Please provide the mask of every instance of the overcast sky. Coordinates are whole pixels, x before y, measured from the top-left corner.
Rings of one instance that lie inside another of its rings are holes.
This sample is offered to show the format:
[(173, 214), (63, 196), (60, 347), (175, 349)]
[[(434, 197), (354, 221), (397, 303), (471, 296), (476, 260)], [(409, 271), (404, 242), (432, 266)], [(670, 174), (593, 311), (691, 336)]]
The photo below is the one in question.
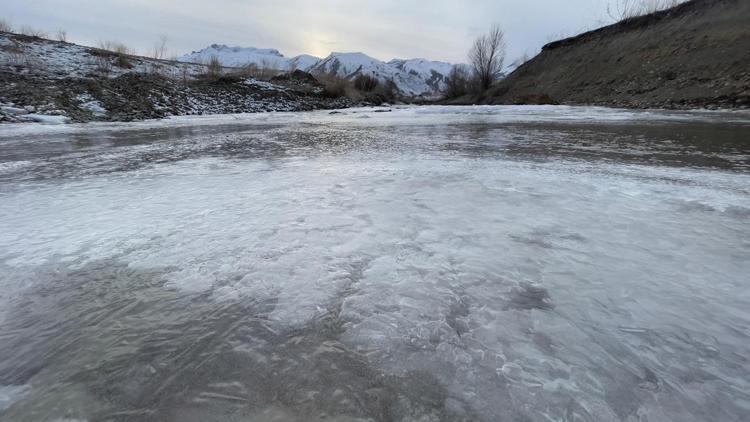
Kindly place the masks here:
[(382, 60), (419, 57), (452, 62), (464, 62), (473, 38), (494, 23), (500, 24), (506, 32), (509, 62), (525, 53), (532, 55), (537, 53), (543, 44), (562, 35), (569, 35), (605, 24), (607, 0), (385, 0), (369, 1), (347, 0), (1, 0), (0, 17), (10, 21), (16, 27), (28, 25), (53, 33), (59, 29), (66, 29), (70, 41), (93, 46), (100, 40), (114, 40), (123, 42), (141, 53), (146, 53), (161, 34), (167, 35), (170, 55), (175, 56), (203, 48), (212, 43), (277, 49), (288, 56), (306, 53), (322, 57), (332, 52), (360, 51)]

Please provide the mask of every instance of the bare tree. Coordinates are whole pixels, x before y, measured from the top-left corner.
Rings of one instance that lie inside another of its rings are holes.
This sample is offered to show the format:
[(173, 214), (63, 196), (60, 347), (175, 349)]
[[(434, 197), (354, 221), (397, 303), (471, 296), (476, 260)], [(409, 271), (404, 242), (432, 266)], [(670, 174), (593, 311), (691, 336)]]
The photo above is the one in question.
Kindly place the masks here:
[(161, 60), (165, 58), (167, 54), (167, 47), (168, 37), (162, 34), (158, 38), (154, 44), (153, 51), (153, 59)]
[(470, 75), (469, 71), (465, 65), (455, 65), (451, 70), (447, 78), (445, 96), (448, 98), (458, 98), (468, 93)]
[(67, 42), (67, 34), (66, 30), (62, 29), (61, 29), (57, 31), (56, 36), (57, 40), (63, 42)]
[(487, 34), (482, 35), (476, 38), (469, 54), (469, 59), (472, 66), (480, 88), (484, 90), (488, 89), (497, 79), (501, 72), (506, 50), (506, 46), (504, 33), (498, 25), (494, 25)]

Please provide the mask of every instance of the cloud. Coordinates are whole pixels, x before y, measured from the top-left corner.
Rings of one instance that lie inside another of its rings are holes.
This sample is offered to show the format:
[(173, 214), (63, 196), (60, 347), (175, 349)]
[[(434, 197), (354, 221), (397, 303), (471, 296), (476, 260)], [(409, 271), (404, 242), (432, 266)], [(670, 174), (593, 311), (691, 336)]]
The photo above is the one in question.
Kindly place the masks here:
[(3, 0), (4, 15), (10, 17), (16, 25), (32, 25), (51, 32), (64, 27), (73, 41), (90, 44), (109, 39), (122, 41), (142, 52), (147, 52), (161, 33), (169, 36), (171, 53), (180, 54), (202, 48), (213, 43), (276, 48), (288, 55), (307, 53), (321, 56), (333, 51), (361, 51), (380, 59), (419, 57), (456, 62), (464, 61), (473, 38), (494, 23), (500, 23), (506, 31), (509, 48), (509, 61), (525, 53), (534, 54), (548, 41), (551, 34), (579, 32), (600, 23), (606, 7), (604, 0), (487, 0), (451, 1), (381, 0), (377, 2), (350, 0), (279, 0), (272, 2), (255, 0), (119, 0)]

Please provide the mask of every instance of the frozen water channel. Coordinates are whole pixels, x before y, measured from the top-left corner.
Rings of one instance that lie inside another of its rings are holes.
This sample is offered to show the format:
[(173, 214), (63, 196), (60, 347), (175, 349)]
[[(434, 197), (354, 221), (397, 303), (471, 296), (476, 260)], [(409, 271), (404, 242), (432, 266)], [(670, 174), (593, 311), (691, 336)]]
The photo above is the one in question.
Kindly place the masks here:
[(750, 411), (750, 114), (716, 112), (640, 112), (594, 108), (544, 107), (427, 107), (368, 110), (175, 119), (159, 122), (57, 126), (0, 126), (0, 421), (746, 421)]

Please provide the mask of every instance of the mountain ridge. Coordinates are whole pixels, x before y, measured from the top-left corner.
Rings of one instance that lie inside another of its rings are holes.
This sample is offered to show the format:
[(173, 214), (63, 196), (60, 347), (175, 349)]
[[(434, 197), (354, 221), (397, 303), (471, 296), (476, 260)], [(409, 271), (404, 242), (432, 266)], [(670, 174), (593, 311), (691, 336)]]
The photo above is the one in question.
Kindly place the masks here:
[(205, 63), (215, 56), (224, 66), (237, 67), (251, 65), (285, 71), (297, 69), (312, 73), (320, 73), (331, 74), (344, 79), (352, 80), (361, 74), (377, 78), (382, 83), (392, 83), (401, 95), (409, 97), (437, 97), (444, 91), (448, 75), (454, 65), (450, 63), (417, 58), (411, 59), (393, 59), (386, 62), (372, 57), (362, 52), (333, 52), (322, 59), (311, 55), (301, 55), (288, 58), (275, 49), (266, 49), (251, 47), (232, 47), (222, 44), (213, 44), (206, 48), (178, 57), (177, 60), (182, 62)]

